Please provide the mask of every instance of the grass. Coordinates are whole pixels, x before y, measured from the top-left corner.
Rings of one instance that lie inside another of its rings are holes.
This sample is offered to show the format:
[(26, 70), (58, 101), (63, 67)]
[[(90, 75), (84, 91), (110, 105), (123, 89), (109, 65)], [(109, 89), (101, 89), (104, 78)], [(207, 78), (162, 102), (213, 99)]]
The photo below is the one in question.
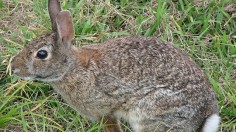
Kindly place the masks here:
[[(236, 58), (236, 11), (234, 7), (236, 3), (231, 0), (217, 0), (205, 1), (205, 4), (190, 0), (180, 0), (174, 4), (171, 0), (158, 0), (158, 2), (151, 0), (137, 0), (134, 2), (131, 0), (100, 0), (96, 1), (90, 0), (75, 0), (73, 1), (64, 1), (62, 5), (64, 9), (68, 9), (73, 15), (74, 24), (76, 35), (74, 43), (79, 46), (86, 44), (102, 42), (107, 39), (127, 35), (134, 35), (155, 36), (165, 41), (172, 43), (186, 52), (199, 64), (206, 74), (211, 82), (218, 96), (218, 100), (220, 107), (220, 114), (222, 118), (220, 129), (221, 132), (232, 132), (236, 130)], [(81, 116), (66, 104), (52, 89), (49, 85), (39, 82), (23, 81), (11, 74), (10, 63), (13, 57), (30, 41), (40, 35), (50, 31), (50, 23), (47, 11), (47, 0), (0, 0), (0, 131), (74, 131), (85, 132), (102, 131), (102, 123), (98, 122), (89, 122), (86, 118)], [(132, 131), (126, 127), (127, 132)]]

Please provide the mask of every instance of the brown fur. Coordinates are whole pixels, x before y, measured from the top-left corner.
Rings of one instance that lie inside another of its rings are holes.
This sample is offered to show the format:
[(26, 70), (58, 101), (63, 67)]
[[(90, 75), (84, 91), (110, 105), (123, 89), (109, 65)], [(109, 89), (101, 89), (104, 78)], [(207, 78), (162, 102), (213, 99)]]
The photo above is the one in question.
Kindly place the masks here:
[(102, 52), (95, 49), (87, 48), (83, 48), (83, 50), (80, 50), (78, 53), (77, 49), (72, 49), (73, 54), (75, 54), (76, 58), (80, 58), (77, 60), (79, 60), (81, 65), (86, 68), (90, 67), (89, 66), (89, 62), (92, 60), (96, 62), (97, 63), (99, 63), (101, 57), (101, 53), (99, 52)]

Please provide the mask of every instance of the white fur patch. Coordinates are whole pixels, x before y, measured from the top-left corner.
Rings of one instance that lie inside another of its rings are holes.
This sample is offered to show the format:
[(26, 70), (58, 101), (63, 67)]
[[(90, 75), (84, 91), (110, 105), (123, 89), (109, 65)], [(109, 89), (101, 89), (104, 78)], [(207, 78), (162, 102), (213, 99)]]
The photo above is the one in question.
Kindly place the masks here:
[(141, 114), (135, 113), (137, 112), (139, 111), (137, 111), (135, 112), (129, 112), (127, 116), (128, 116), (128, 119), (131, 126), (134, 130), (135, 132), (139, 132), (140, 130), (140, 126), (139, 121), (142, 119)]
[(143, 115), (140, 111), (139, 109), (134, 110), (136, 111), (131, 111), (127, 112), (117, 111), (116, 110), (115, 115), (117, 118), (121, 118), (129, 122), (129, 123), (134, 131), (135, 132), (139, 132), (140, 130), (140, 125), (139, 123), (142, 119), (142, 115)]
[(214, 114), (212, 115), (207, 118), (202, 131), (205, 132), (217, 132), (220, 122), (220, 117), (216, 114)]

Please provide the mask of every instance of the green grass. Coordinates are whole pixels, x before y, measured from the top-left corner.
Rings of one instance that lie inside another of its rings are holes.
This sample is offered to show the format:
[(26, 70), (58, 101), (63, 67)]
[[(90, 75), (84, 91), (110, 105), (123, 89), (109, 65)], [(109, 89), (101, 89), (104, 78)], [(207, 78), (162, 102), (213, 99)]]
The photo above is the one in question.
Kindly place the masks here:
[[(200, 5), (190, 0), (181, 0), (176, 3), (172, 3), (171, 0), (158, 0), (158, 4), (152, 0), (136, 0), (133, 2), (130, 0), (100, 0), (96, 2), (84, 0), (74, 0), (74, 2), (70, 1), (63, 2), (62, 6), (73, 14), (73, 18), (76, 35), (75, 40), (75, 44), (79, 46), (86, 44), (102, 42), (107, 39), (127, 35), (134, 35), (155, 36), (161, 39), (172, 43), (186, 52), (201, 66), (211, 82), (218, 96), (218, 100), (220, 107), (220, 113), (222, 120), (220, 131), (225, 132), (232, 132), (236, 130), (236, 50), (236, 39), (232, 36), (236, 36), (236, 23), (235, 10), (231, 12), (224, 10), (230, 1), (234, 5), (233, 0), (212, 0), (206, 5)], [(81, 116), (71, 108), (61, 99), (59, 95), (55, 94), (50, 86), (39, 82), (23, 81), (16, 77), (11, 75), (10, 63), (12, 59), (23, 47), (27, 43), (41, 34), (50, 31), (50, 23), (47, 11), (47, 0), (0, 0), (0, 131), (6, 130), (11, 131), (64, 131), (93, 132), (102, 130), (102, 124), (99, 122), (89, 122), (86, 118)], [(126, 127), (127, 132), (132, 131)]]

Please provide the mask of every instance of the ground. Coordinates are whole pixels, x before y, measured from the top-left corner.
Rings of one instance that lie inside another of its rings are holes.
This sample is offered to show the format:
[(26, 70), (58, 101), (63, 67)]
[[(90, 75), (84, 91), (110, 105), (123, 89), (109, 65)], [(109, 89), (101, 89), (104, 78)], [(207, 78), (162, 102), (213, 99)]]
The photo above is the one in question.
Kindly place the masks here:
[[(107, 39), (128, 35), (134, 35), (155, 36), (161, 39), (172, 43), (186, 52), (198, 63), (210, 80), (218, 96), (218, 100), (220, 107), (220, 115), (222, 119), (220, 131), (225, 132), (235, 131), (236, 125), (236, 63), (235, 59), (236, 55), (236, 3), (232, 0), (188, 0), (175, 0), (176, 2), (169, 0), (138, 0), (134, 2), (130, 0), (108, 0), (104, 1), (100, 0), (74, 0), (74, 2), (70, 1), (63, 1), (62, 5), (64, 9), (68, 9), (73, 15), (73, 20), (76, 34), (74, 42), (78, 47), (82, 45), (87, 44), (102, 42)], [(47, 0), (0, 0), (0, 131), (85, 131), (102, 131), (100, 122), (89, 122), (86, 118), (81, 116), (66, 104), (52, 89), (49, 85), (39, 82), (23, 81), (11, 74), (10, 64), (13, 57), (30, 41), (40, 35), (50, 31), (50, 24), (49, 17), (47, 13)], [(123, 126), (127, 132), (131, 131), (124, 123)]]

